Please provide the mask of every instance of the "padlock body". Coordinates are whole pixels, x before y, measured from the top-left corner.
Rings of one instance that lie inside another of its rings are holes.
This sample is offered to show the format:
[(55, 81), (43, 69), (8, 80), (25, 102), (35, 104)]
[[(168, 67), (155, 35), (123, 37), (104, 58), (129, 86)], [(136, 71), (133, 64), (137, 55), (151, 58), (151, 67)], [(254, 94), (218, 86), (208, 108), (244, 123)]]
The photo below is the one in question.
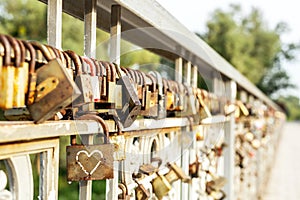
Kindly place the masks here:
[(75, 145), (67, 146), (67, 180), (70, 181), (94, 180), (98, 180), (111, 179), (113, 178), (113, 165), (114, 157), (113, 159), (114, 145), (112, 144), (104, 144), (100, 145)]
[(0, 108), (5, 109), (9, 109), (13, 107), (13, 102), (14, 84), (14, 77), (15, 67), (11, 66), (3, 66), (2, 68), (2, 72), (0, 75), (0, 87), (1, 85), (0, 92)]
[[(48, 88), (46, 84), (44, 88), (40, 87), (41, 91), (37, 91), (38, 94), (44, 96), (37, 101), (35, 97), (34, 104), (28, 105), (28, 109), (35, 123), (40, 123), (52, 117), (56, 113), (65, 107), (71, 104), (71, 102), (79, 96), (80, 92), (78, 88), (66, 70), (61, 64), (60, 60), (55, 59), (51, 61), (37, 70), (36, 69), (37, 79), (36, 84), (38, 89), (40, 83), (41, 84), (48, 79), (52, 78), (58, 82), (53, 88)], [(48, 92), (43, 95), (43, 90)]]

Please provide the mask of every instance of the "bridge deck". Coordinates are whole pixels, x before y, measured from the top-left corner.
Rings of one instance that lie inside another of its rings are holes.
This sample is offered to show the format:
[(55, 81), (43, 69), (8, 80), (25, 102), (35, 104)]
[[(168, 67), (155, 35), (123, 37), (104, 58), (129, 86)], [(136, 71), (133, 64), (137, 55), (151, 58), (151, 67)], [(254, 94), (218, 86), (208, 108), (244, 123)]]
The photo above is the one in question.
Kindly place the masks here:
[(300, 122), (288, 122), (284, 126), (276, 156), (276, 159), (272, 171), (268, 188), (265, 195), (264, 200), (281, 200), (286, 199), (293, 200), (300, 199), (300, 192), (299, 188), (300, 182), (300, 161), (299, 157), (300, 147), (299, 140), (300, 142), (300, 132), (299, 134), (300, 126)]

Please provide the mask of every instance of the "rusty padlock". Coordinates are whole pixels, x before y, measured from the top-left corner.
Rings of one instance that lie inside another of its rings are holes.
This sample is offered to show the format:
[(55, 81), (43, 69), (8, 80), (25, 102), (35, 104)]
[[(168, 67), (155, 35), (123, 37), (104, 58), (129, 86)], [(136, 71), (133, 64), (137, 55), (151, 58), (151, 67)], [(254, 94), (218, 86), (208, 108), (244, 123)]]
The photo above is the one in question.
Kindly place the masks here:
[(109, 179), (113, 178), (113, 161), (114, 145), (109, 143), (109, 131), (107, 126), (104, 120), (98, 116), (90, 114), (80, 116), (79, 120), (94, 120), (98, 122), (102, 127), (104, 134), (104, 144), (98, 145), (90, 145), (76, 144), (76, 136), (71, 136), (71, 145), (66, 147), (67, 155), (67, 181), (94, 180), (100, 180)]
[(34, 101), (32, 104), (28, 105), (28, 109), (35, 123), (40, 123), (51, 118), (58, 112), (62, 109), (71, 104), (74, 99), (75, 99), (81, 94), (78, 88), (59, 59), (53, 58), (47, 48), (41, 44), (34, 42), (30, 42), (34, 47), (40, 50), (48, 61), (48, 63), (37, 69), (35, 73), (37, 74), (36, 87)]
[(76, 74), (75, 78), (75, 82), (79, 89), (81, 93), (80, 94), (77, 98), (73, 100), (73, 106), (80, 106), (93, 102), (93, 92), (90, 80), (90, 76), (88, 74), (84, 73), (83, 72), (83, 62), (80, 56), (79, 56), (74, 52), (70, 50), (66, 50), (68, 51), (65, 51), (72, 60), (75, 66), (75, 74)]
[[(0, 39), (2, 44), (4, 48), (4, 55), (3, 62), (2, 71), (0, 75), (0, 102), (0, 108), (5, 109), (9, 109), (13, 107), (13, 95), (14, 87), (13, 89), (14, 83), (14, 74), (15, 68), (16, 67), (12, 66), (11, 59), (11, 51), (12, 49), (9, 41), (7, 37), (3, 35), (0, 35)], [(17, 50), (17, 49), (18, 48), (14, 49)], [(13, 54), (16, 55), (16, 53)]]
[(116, 69), (117, 75), (118, 73), (119, 78), (117, 81), (117, 85), (121, 85), (122, 87), (122, 108), (120, 109), (116, 109), (117, 115), (118, 116), (114, 116), (115, 120), (120, 121), (123, 126), (125, 128), (130, 126), (135, 120), (140, 113), (141, 108), (141, 104), (139, 100), (136, 92), (133, 86), (130, 81), (129, 77), (125, 74), (117, 64), (114, 64)]

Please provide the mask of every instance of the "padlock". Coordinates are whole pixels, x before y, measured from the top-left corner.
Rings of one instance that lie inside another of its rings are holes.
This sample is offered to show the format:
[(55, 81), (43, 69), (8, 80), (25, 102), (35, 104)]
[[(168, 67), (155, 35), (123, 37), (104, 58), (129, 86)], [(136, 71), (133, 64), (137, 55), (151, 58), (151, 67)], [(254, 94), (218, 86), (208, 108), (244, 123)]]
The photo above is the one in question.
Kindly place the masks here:
[(72, 60), (67, 53), (63, 51), (59, 51), (60, 53), (61, 54), (62, 54), (65, 59), (67, 68), (67, 70), (73, 80), (74, 80), (75, 74), (75, 67), (74, 63), (72, 66)]
[[(184, 85), (182, 83), (176, 82), (177, 84), (179, 97), (178, 104), (178, 111), (182, 111), (184, 110), (186, 106), (185, 107), (186, 102), (185, 93)], [(178, 112), (180, 116), (181, 116), (181, 112)]]
[[(13, 107), (13, 103), (14, 83), (14, 76), (15, 68), (12, 64), (11, 59), (11, 51), (13, 50), (8, 39), (9, 36), (0, 35), (0, 39), (2, 44), (4, 48), (4, 56), (3, 61), (2, 72), (0, 75), (0, 87), (1, 85), (0, 92), (0, 108), (5, 109), (9, 109)], [(15, 48), (14, 50), (15, 52), (18, 48)], [(20, 53), (17, 53), (18, 57)], [(16, 55), (16, 51), (14, 54), (15, 55)]]
[(156, 118), (157, 119), (162, 119), (166, 118), (165, 95), (163, 89), (163, 80), (159, 72), (155, 71), (150, 71), (149, 74), (154, 76), (156, 79), (156, 83), (158, 87), (158, 114)]
[(136, 182), (138, 186), (135, 189), (135, 196), (137, 200), (148, 200), (150, 197), (151, 196), (149, 191), (145, 188), (143, 184), (142, 184), (137, 180), (134, 181)]
[(115, 87), (114, 91), (111, 92), (114, 92), (114, 97), (115, 109), (122, 109), (122, 98), (119, 97), (122, 97), (122, 85), (120, 85), (116, 84), (116, 77), (118, 76), (116, 72), (116, 68), (114, 64), (113, 63), (109, 63), (111, 74), (112, 75), (111, 78), (112, 82), (114, 82), (114, 87)]
[(48, 63), (36, 70), (37, 77), (36, 84), (36, 89), (34, 101), (32, 104), (28, 105), (28, 109), (35, 123), (40, 123), (54, 116), (58, 112), (62, 109), (71, 104), (73, 100), (77, 98), (81, 94), (78, 88), (75, 84), (66, 70), (62, 65), (60, 60), (56, 59), (52, 60), (51, 55), (46, 51), (42, 44), (34, 43), (35, 48), (37, 48), (42, 51), (43, 55), (50, 59)]
[(102, 84), (103, 78), (101, 74), (102, 73), (101, 70), (102, 70), (100, 65), (99, 64), (97, 60), (93, 59), (90, 59), (93, 61), (96, 71), (95, 70), (95, 75), (97, 78), (99, 80), (94, 82), (98, 82), (98, 86), (95, 87), (98, 87), (99, 99), (95, 98), (94, 97), (94, 102), (100, 102), (101, 100), (102, 88)]
[(27, 62), (25, 62), (26, 52), (26, 50), (22, 42), (18, 40), (16, 41), (18, 42), (20, 49), (20, 58), (21, 58), (20, 62), (20, 66), (15, 68), (14, 88), (14, 94), (13, 103), (13, 107), (17, 108), (24, 107), (25, 105), (25, 88), (29, 87), (28, 86), (28, 76), (29, 66)]
[(136, 91), (134, 90), (133, 86), (130, 82), (129, 77), (125, 75), (125, 74), (118, 65), (114, 64), (119, 78), (117, 81), (117, 85), (122, 85), (122, 109), (118, 109), (116, 110), (117, 114), (117, 119), (114, 120), (119, 121), (120, 121), (123, 126), (125, 128), (130, 126), (135, 120), (140, 113), (141, 108), (141, 104), (138, 98)]
[(182, 110), (180, 106), (179, 99), (180, 98), (179, 89), (178, 85), (176, 81), (171, 81), (170, 79), (169, 83), (170, 81), (171, 86), (174, 96), (174, 111), (180, 111)]
[(33, 47), (30, 43), (26, 41), (22, 41), (22, 42), (29, 53), (30, 56), (29, 57), (27, 61), (29, 64), (28, 85), (26, 90), (25, 88), (26, 94), (26, 105), (30, 105), (33, 104), (35, 95), (36, 87), (37, 76), (35, 72), (36, 57), (36, 53)]
[(75, 82), (79, 89), (81, 93), (76, 99), (73, 99), (73, 106), (80, 106), (93, 102), (93, 92), (90, 80), (90, 76), (86, 73), (83, 73), (82, 68), (83, 70), (83, 66), (81, 57), (79, 56), (74, 52), (70, 50), (68, 50), (64, 52), (66, 52), (72, 60), (75, 66), (76, 75), (75, 78)]
[(148, 74), (146, 75), (151, 81), (151, 83), (149, 87), (150, 93), (151, 91), (150, 98), (150, 103), (149, 114), (147, 115), (145, 115), (154, 118), (156, 118), (158, 115), (158, 93), (156, 85), (156, 78), (152, 75)]
[(118, 187), (121, 189), (122, 193), (118, 195), (118, 200), (130, 200), (130, 195), (128, 194), (128, 190), (125, 184), (124, 183), (120, 183), (119, 182)]
[(195, 96), (193, 94), (193, 88), (190, 86), (184, 85), (186, 92), (187, 97), (186, 98), (187, 100), (186, 109), (183, 111), (185, 116), (192, 116), (197, 114), (197, 111), (195, 105), (196, 105), (195, 100), (196, 102)]
[(107, 77), (106, 69), (105, 67), (101, 61), (98, 61), (98, 63), (100, 67), (101, 72), (100, 75), (102, 78), (101, 96), (101, 101), (105, 100), (106, 102), (107, 96), (107, 85), (106, 87), (107, 79), (106, 81)]
[(143, 102), (140, 114), (144, 116), (149, 116), (150, 112), (150, 105), (151, 91), (149, 89), (149, 85), (147, 83), (147, 78), (145, 73), (144, 72), (140, 72), (142, 80), (143, 88)]
[(90, 78), (91, 84), (93, 95), (93, 102), (98, 102), (100, 99), (100, 95), (99, 80), (97, 76), (96, 75), (96, 66), (95, 66), (93, 61), (90, 58), (86, 57), (82, 57), (83, 61), (85, 61), (87, 63), (90, 70)]
[(156, 197), (160, 200), (169, 193), (169, 192), (172, 188), (171, 184), (169, 182), (164, 175), (162, 175), (158, 173), (156, 173), (157, 177), (154, 178), (151, 183), (152, 183), (153, 189), (154, 192)]
[(165, 176), (167, 180), (168, 180), (170, 184), (174, 184), (172, 183), (180, 179), (181, 181), (185, 183), (189, 183), (191, 182), (191, 178), (187, 175), (185, 173), (181, 168), (176, 165), (176, 163), (167, 163), (168, 169), (169, 167), (169, 171)]
[(101, 126), (103, 130), (104, 134), (104, 144), (98, 145), (90, 145), (76, 144), (76, 136), (71, 136), (71, 145), (66, 147), (67, 155), (67, 180), (70, 181), (93, 180), (113, 179), (113, 160), (114, 145), (109, 143), (109, 131), (107, 126), (104, 120), (96, 115), (88, 114), (80, 117), (78, 120), (94, 120), (98, 122)]
[(110, 63), (106, 62), (102, 62), (102, 63), (104, 66), (106, 70), (107, 75), (106, 84), (107, 90), (106, 88), (107, 94), (106, 98), (107, 102), (111, 103), (115, 103), (115, 92), (116, 84), (115, 75), (111, 70)]
[(199, 163), (199, 158), (197, 154), (196, 155), (196, 159), (193, 163), (189, 164), (189, 174), (191, 177), (192, 178), (198, 178), (199, 176), (199, 172), (201, 165), (200, 161)]
[(212, 116), (212, 115), (205, 101), (206, 95), (206, 91), (204, 90), (198, 90), (197, 93), (197, 100), (199, 101), (200, 107), (200, 112), (199, 110), (201, 120)]
[(174, 106), (174, 98), (173, 94), (170, 89), (170, 86), (167, 79), (163, 78), (163, 85), (165, 97), (165, 107), (167, 111), (172, 111)]

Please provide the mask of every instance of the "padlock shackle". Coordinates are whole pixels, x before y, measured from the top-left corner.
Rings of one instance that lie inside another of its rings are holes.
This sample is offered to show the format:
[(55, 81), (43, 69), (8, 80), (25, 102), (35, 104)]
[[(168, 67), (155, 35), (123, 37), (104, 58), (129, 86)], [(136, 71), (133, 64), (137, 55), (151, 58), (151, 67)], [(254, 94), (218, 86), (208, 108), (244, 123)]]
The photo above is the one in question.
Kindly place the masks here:
[(29, 73), (33, 74), (35, 71), (36, 54), (35, 50), (31, 44), (32, 43), (30, 43), (26, 41), (22, 40), (22, 42), (27, 50), (29, 51), (30, 55), (29, 69)]
[(150, 85), (152, 85), (152, 89), (153, 91), (151, 92), (156, 92), (157, 88), (156, 87), (156, 79), (152, 76), (154, 75), (148, 74), (146, 74), (146, 78), (147, 77), (151, 80), (152, 84)]
[(45, 46), (46, 46), (46, 47), (48, 50), (52, 58), (52, 59), (59, 58), (60, 57), (58, 53), (54, 47), (47, 45), (43, 45)]
[(109, 142), (110, 144), (109, 137), (109, 129), (105, 121), (106, 120), (104, 120), (100, 117), (96, 115), (90, 114), (85, 114), (87, 115), (83, 115), (76, 119), (81, 120), (93, 120), (98, 122), (101, 126), (103, 130), (105, 136), (104, 139), (104, 143), (108, 144)]
[(167, 79), (163, 78), (162, 77), (163, 84), (163, 88), (164, 94), (167, 94), (167, 92), (169, 89), (169, 87)]
[(140, 75), (142, 84), (146, 89), (147, 84), (146, 83), (146, 76), (144, 72), (140, 71), (138, 71)]
[(109, 65), (111, 73), (111, 82), (116, 82), (116, 75), (117, 71), (116, 73), (117, 70), (114, 64), (113, 63), (109, 63)]
[(141, 85), (141, 79), (138, 72), (136, 71), (138, 70), (133, 70), (136, 80), (137, 85)]
[(65, 67), (71, 69), (69, 65), (69, 62), (63, 52), (57, 49), (58, 48), (53, 48), (53, 49), (58, 55), (58, 57), (62, 62), (64, 66)]
[(127, 68), (128, 72), (129, 75), (133, 82), (136, 83), (136, 79), (133, 71), (131, 70), (133, 69)]
[(72, 62), (70, 57), (66, 52), (58, 50), (63, 56), (66, 61), (66, 65), (68, 69), (72, 69)]
[(23, 43), (21, 42), (23, 41), (17, 40), (18, 43), (20, 48), (20, 62), (23, 63), (25, 62), (26, 52), (26, 50)]
[(20, 47), (16, 39), (8, 35), (5, 35), (5, 36), (9, 42), (14, 52), (14, 56), (15, 60), (14, 66), (19, 67), (20, 67), (21, 56), (19, 55), (21, 54)]
[(101, 68), (97, 60), (96, 60), (92, 58), (90, 59), (92, 60), (95, 67), (95, 75), (99, 77), (100, 75), (101, 77)]
[(126, 75), (127, 76), (130, 78), (130, 76), (128, 72), (127, 68), (123, 67), (121, 67), (121, 69)]
[(2, 44), (4, 48), (4, 56), (3, 65), (5, 66), (9, 66), (11, 62), (11, 48), (9, 42), (5, 36), (4, 35), (0, 35), (0, 41)]
[[(92, 60), (88, 57), (84, 56), (81, 57), (85, 63), (89, 66), (91, 74), (90, 72), (91, 77), (92, 76), (95, 76), (95, 67)], [(88, 75), (88, 70), (86, 72)]]
[(100, 72), (101, 72), (100, 76), (105, 76), (106, 78), (106, 74), (107, 75), (105, 66), (104, 66), (102, 61), (97, 61), (100, 67)]
[(70, 50), (66, 50), (68, 51), (65, 51), (69, 56), (72, 60), (75, 66), (75, 70), (76, 76), (81, 75), (82, 73), (82, 65), (81, 61), (80, 56), (79, 56), (74, 52)]
[(106, 76), (107, 82), (111, 82), (111, 72), (109, 64), (106, 62), (102, 62), (102, 63), (106, 70)]
[(30, 42), (34, 48), (40, 50), (45, 59), (49, 62), (50, 60), (54, 59), (51, 54), (47, 47), (36, 41), (32, 41)]

